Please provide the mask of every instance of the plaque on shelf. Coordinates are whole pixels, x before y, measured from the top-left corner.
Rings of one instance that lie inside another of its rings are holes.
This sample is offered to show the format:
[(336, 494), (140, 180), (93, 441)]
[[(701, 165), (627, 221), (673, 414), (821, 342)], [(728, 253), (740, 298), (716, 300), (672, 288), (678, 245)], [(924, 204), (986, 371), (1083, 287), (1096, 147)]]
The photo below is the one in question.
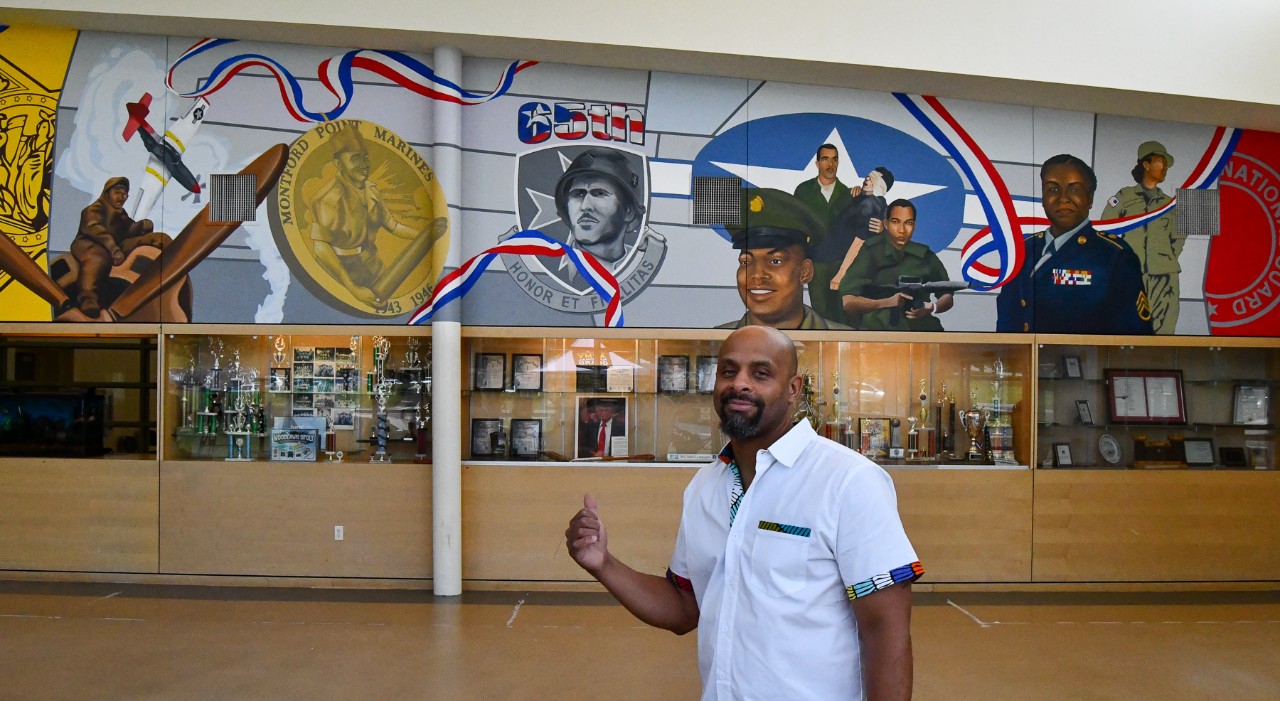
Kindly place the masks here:
[(1112, 434), (1103, 434), (1098, 441), (1099, 452), (1102, 458), (1107, 464), (1114, 465), (1118, 464), (1121, 459), (1121, 449), (1118, 441)]
[(718, 366), (718, 360), (717, 356), (711, 355), (699, 355), (697, 358), (696, 373), (696, 391), (700, 393), (712, 393), (714, 390)]

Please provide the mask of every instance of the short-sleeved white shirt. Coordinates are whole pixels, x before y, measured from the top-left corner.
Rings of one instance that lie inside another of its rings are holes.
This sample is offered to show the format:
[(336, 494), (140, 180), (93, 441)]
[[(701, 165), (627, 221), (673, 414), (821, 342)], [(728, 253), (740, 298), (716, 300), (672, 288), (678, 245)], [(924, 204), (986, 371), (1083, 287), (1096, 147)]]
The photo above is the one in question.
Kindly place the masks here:
[[(917, 579), (923, 572), (898, 516), (895, 487), (885, 471), (856, 452), (819, 436), (802, 420), (766, 450), (758, 451), (755, 478), (744, 494), (726, 451), (715, 462), (700, 469), (685, 491), (682, 517), (669, 574), (678, 584), (691, 583), (700, 611), (698, 642), (704, 701), (801, 699), (843, 701), (862, 698), (859, 642), (850, 600), (900, 582)], [(730, 525), (736, 483), (741, 497)]]

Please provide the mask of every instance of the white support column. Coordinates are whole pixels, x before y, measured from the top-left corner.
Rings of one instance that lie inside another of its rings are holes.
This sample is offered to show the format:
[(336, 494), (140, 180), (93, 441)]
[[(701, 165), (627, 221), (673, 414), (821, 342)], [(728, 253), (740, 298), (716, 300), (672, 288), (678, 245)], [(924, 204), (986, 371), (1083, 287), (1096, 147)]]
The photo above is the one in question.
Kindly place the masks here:
[[(454, 302), (433, 318), (432, 326), (433, 425), (432, 506), (433, 588), (437, 596), (456, 596), (462, 593), (461, 443), (462, 439), (461, 346), (460, 302)], [(450, 209), (449, 251), (445, 263), (445, 270), (457, 269), (462, 261), (460, 204), (462, 197), (461, 135), (462, 115), (461, 105), (436, 100), (431, 106), (434, 138), (433, 167)], [(434, 69), (439, 76), (462, 85), (462, 53), (456, 48), (441, 47), (434, 50)]]

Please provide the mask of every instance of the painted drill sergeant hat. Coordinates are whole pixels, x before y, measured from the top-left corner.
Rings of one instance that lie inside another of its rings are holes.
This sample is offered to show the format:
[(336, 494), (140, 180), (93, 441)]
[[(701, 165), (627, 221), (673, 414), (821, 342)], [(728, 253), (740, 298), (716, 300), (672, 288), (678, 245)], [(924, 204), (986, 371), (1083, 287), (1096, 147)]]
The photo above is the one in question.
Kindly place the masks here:
[(1165, 159), (1167, 167), (1172, 167), (1174, 163), (1174, 157), (1168, 153), (1163, 144), (1157, 141), (1148, 141), (1141, 144), (1138, 148), (1138, 161), (1141, 161), (1151, 155), (1160, 155)]
[(583, 175), (592, 175), (602, 177), (611, 182), (619, 192), (620, 197), (625, 197), (634, 210), (638, 221), (644, 213), (642, 183), (640, 176), (630, 165), (625, 154), (619, 150), (600, 147), (593, 147), (585, 150), (575, 157), (556, 184), (555, 201), (557, 212), (563, 222), (569, 223), (567, 209), (568, 190), (575, 179)]
[(826, 227), (806, 204), (791, 194), (780, 190), (769, 188), (745, 188), (742, 193), (741, 215), (740, 224), (725, 227), (731, 232), (733, 247), (738, 250), (783, 248), (798, 244), (804, 248), (806, 256), (812, 256), (812, 247), (827, 236)]

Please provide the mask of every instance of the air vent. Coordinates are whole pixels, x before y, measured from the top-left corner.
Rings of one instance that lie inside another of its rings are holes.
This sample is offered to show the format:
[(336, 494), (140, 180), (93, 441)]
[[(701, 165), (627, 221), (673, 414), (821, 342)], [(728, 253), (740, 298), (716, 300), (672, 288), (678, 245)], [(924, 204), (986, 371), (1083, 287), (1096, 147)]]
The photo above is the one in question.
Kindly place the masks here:
[(1220, 204), (1219, 191), (1215, 189), (1177, 189), (1176, 234), (1183, 237), (1192, 235), (1207, 236), (1217, 236), (1220, 229)]
[(209, 220), (215, 222), (239, 222), (254, 221), (256, 217), (255, 197), (257, 182), (256, 174), (212, 174), (210, 180)]
[(697, 225), (719, 225), (732, 226), (741, 224), (741, 215), (742, 179), (735, 177), (722, 177), (698, 176), (693, 179), (694, 204), (693, 223)]

